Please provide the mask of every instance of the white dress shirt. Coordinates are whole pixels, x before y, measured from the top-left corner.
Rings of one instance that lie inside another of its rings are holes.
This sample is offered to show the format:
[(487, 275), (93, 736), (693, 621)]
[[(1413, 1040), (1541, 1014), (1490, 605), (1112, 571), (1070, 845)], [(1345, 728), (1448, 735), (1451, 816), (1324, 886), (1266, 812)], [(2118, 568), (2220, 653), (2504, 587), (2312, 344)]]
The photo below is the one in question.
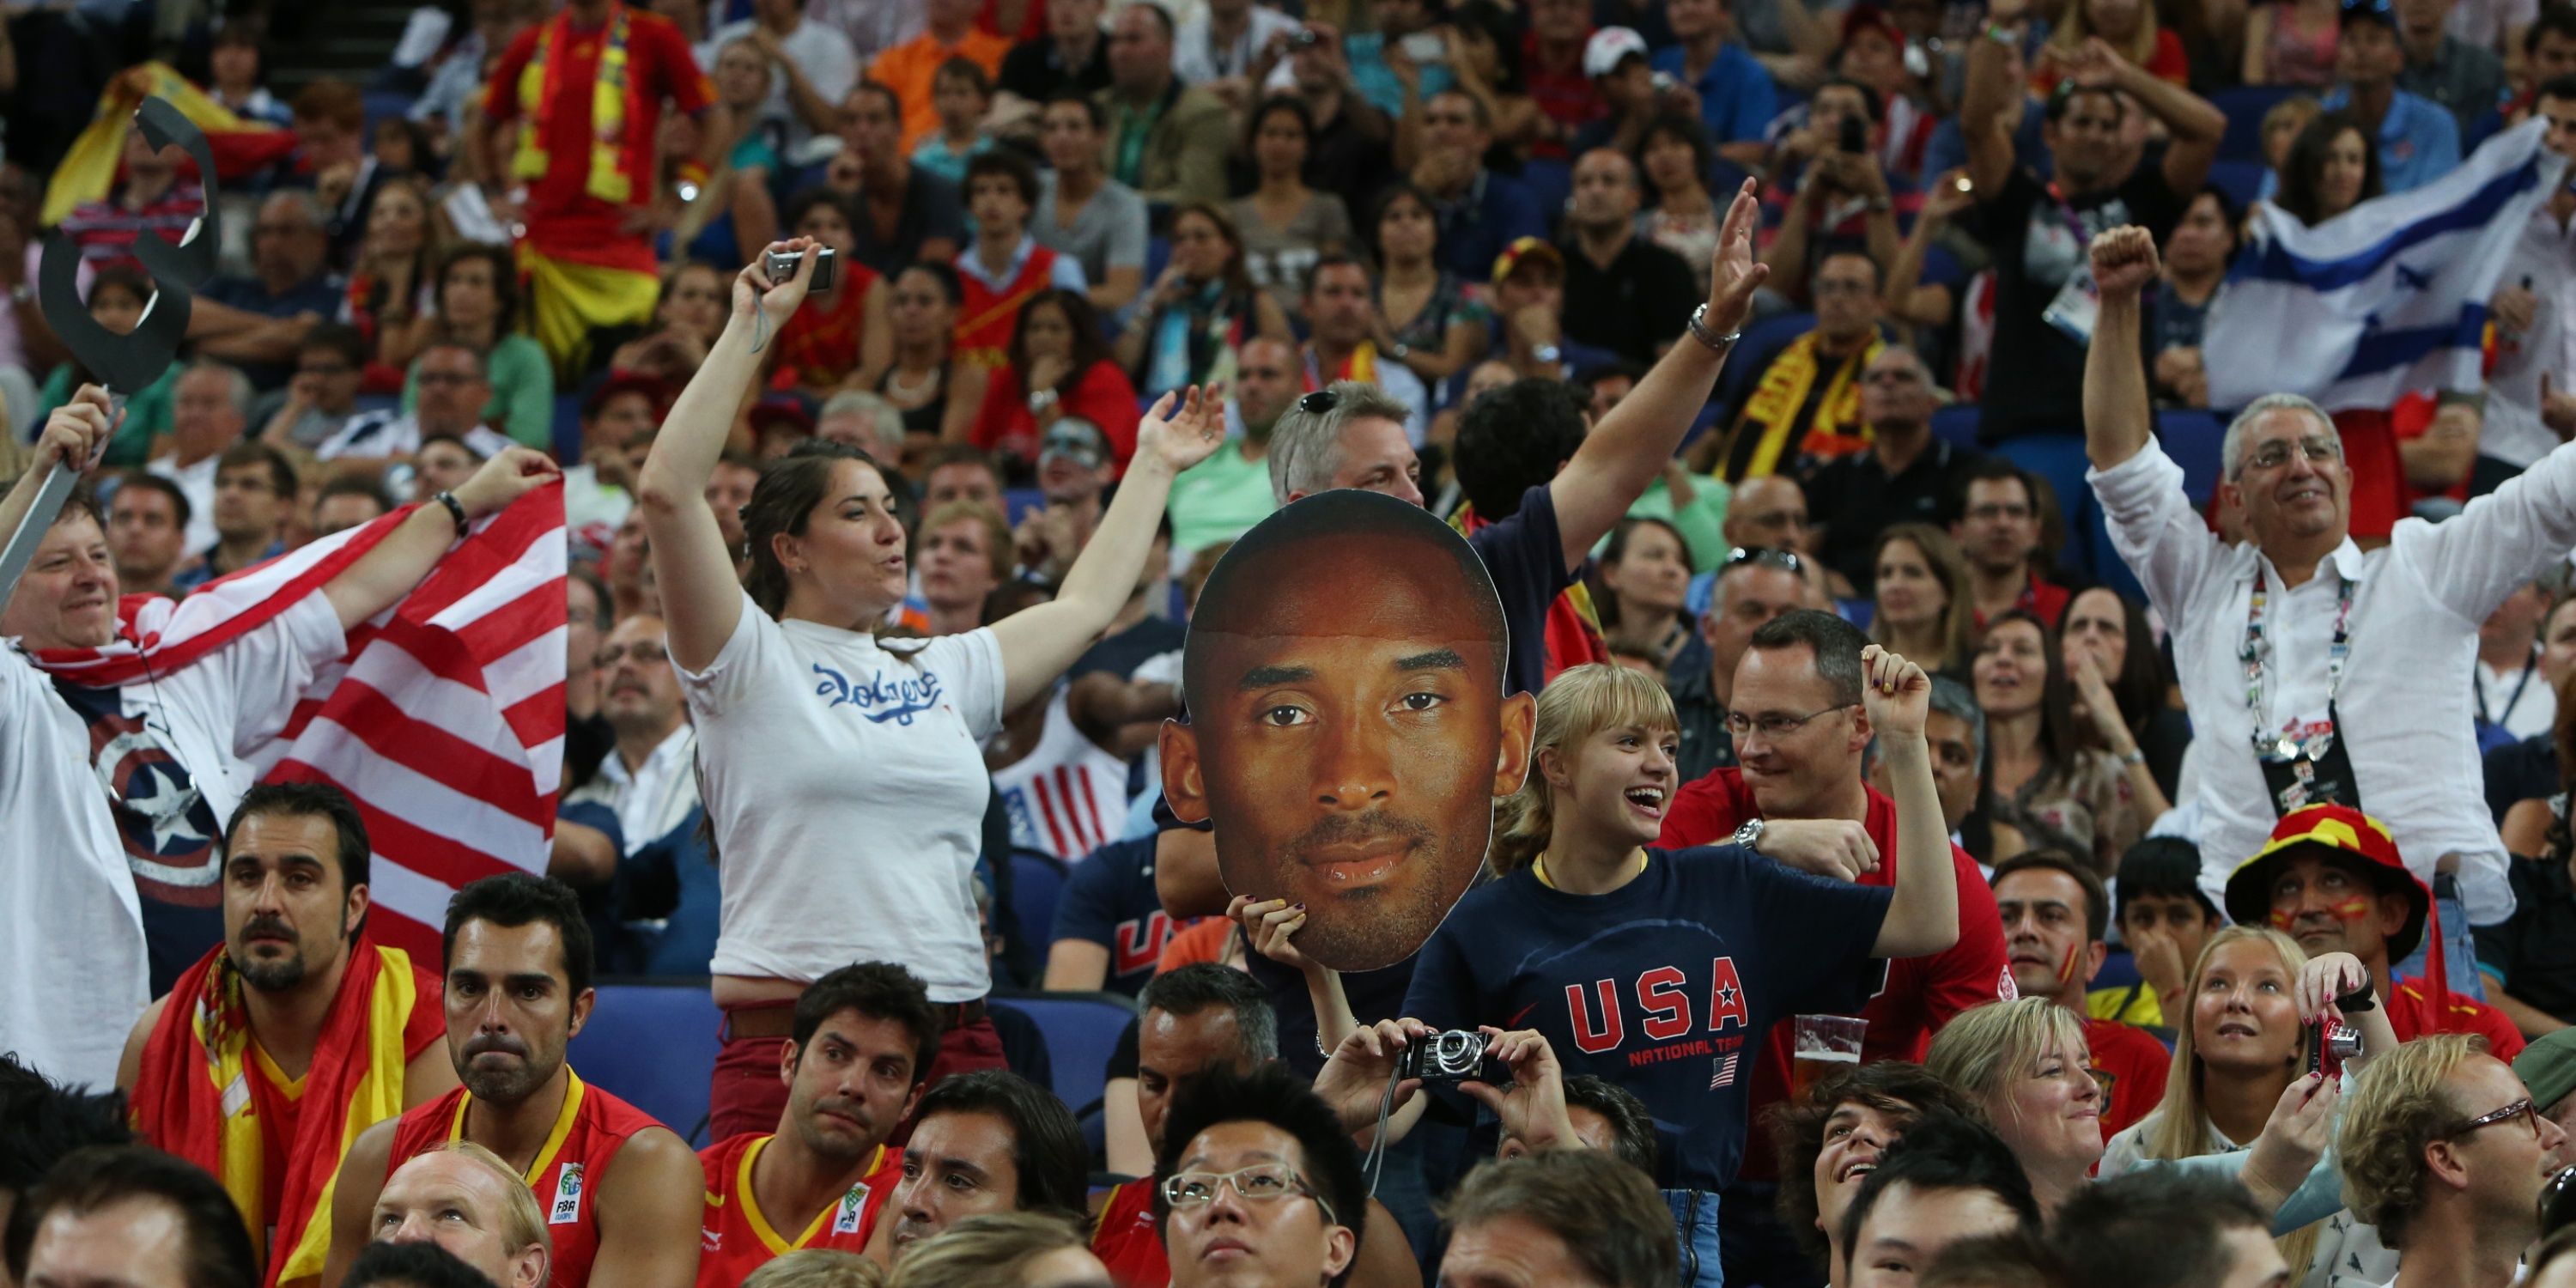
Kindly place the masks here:
[(2470, 701), (2478, 628), (2505, 596), (2576, 546), (2576, 451), (2557, 451), (2446, 523), (2400, 520), (2388, 546), (2365, 554), (2347, 538), (2304, 584), (2284, 591), (2278, 571), (2251, 544), (2227, 545), (2209, 531), (2183, 491), (2183, 471), (2151, 439), (2132, 459), (2087, 475), (2106, 513), (2113, 542), (2174, 634), (2174, 656), (2201, 763), (2203, 886), (2222, 906), (2226, 877), (2263, 845), (2277, 820), (2253, 747), (2245, 675), (2239, 661), (2257, 571), (2267, 583), (2265, 724), (2322, 719), (2339, 577), (2354, 580), (2349, 665), (2335, 704), (2363, 809), (2389, 827), (2410, 870), (2429, 885), (2442, 856), (2458, 854), (2460, 896), (2471, 924), (2494, 925), (2514, 911), (2503, 846), (2485, 804)]
[(674, 830), (699, 803), (694, 771), (695, 727), (685, 720), (631, 772), (625, 765), (623, 753), (616, 750), (602, 760), (599, 774), (573, 797), (577, 800), (599, 801), (610, 806), (618, 816), (626, 856), (631, 856)]
[(2576, 374), (2576, 221), (2563, 226), (2545, 202), (2533, 214), (2506, 265), (2498, 287), (2519, 287), (2526, 279), (2538, 300), (2533, 324), (2506, 344), (2500, 341), (2497, 362), (2489, 377), (2479, 453), (2525, 468), (2555, 448), (2560, 439), (2540, 421), (2539, 382), (2546, 373), (2561, 391)]
[(1176, 25), (1173, 64), (1174, 75), (1187, 85), (1200, 86), (1228, 77), (1247, 77), (1264, 49), (1275, 34), (1292, 33), (1302, 28), (1297, 20), (1274, 9), (1256, 5), (1247, 10), (1245, 30), (1226, 48), (1217, 48), (1212, 36), (1212, 20), (1204, 15)]

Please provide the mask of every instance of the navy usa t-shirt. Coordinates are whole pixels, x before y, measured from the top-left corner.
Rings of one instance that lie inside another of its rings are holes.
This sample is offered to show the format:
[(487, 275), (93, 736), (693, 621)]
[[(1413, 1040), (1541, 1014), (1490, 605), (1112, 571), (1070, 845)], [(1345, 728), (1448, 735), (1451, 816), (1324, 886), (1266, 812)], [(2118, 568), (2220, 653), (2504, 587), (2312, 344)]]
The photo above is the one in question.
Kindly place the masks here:
[(1163, 911), (1155, 882), (1155, 836), (1110, 842), (1073, 866), (1055, 908), (1050, 941), (1071, 939), (1104, 945), (1111, 953), (1103, 990), (1133, 996), (1152, 978), (1165, 945), (1176, 932), (1195, 922), (1172, 919)]
[(1646, 871), (1617, 891), (1591, 897), (1555, 891), (1524, 869), (1470, 891), (1419, 953), (1404, 1013), (1438, 1029), (1529, 1028), (1546, 1035), (1567, 1075), (1594, 1074), (1637, 1094), (1655, 1118), (1668, 1188), (1719, 1191), (1733, 1179), (1744, 1150), (1753, 1067), (1774, 1021), (1799, 1013), (1856, 1014), (1877, 976), (1869, 957), (1894, 891), (1813, 877), (1732, 845), (1675, 851), (1649, 850)]

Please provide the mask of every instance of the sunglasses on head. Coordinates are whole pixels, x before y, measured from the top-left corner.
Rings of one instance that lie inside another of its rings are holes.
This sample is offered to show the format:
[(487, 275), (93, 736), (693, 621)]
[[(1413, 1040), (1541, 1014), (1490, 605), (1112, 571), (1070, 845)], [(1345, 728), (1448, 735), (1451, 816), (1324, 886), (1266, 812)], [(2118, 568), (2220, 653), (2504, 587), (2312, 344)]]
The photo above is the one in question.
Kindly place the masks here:
[(1297, 410), (1310, 414), (1320, 415), (1329, 413), (1337, 407), (1340, 400), (1339, 394), (1331, 388), (1303, 395), (1296, 404)]

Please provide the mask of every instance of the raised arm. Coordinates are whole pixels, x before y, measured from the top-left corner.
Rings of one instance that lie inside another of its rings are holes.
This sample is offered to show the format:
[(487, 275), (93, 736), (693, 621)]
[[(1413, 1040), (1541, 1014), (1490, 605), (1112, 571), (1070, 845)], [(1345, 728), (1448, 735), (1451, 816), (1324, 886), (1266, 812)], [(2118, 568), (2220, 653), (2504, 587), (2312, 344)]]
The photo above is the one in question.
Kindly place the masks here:
[(1185, 400), (1167, 392), (1140, 421), (1135, 455), (1110, 504), (1081, 555), (1074, 561), (1055, 599), (1012, 615), (993, 625), (1005, 670), (1004, 710), (1014, 709), (1052, 686), (1079, 655), (1107, 628), (1136, 585), (1175, 476), (1214, 452), (1224, 439), (1223, 399), (1192, 387)]
[(2149, 114), (2164, 124), (2171, 138), (2162, 162), (2166, 184), (2177, 194), (2195, 193), (2204, 181), (2225, 134), (2226, 118), (2218, 108), (2181, 86), (2166, 81), (2115, 53), (2100, 37), (2094, 37), (2058, 59), (2069, 75), (2084, 83), (2107, 83), (2136, 99)]
[[(675, 663), (694, 672), (709, 666), (738, 624), (742, 600), (734, 563), (704, 493), (741, 403), (750, 391), (765, 350), (804, 299), (815, 256), (804, 255), (794, 279), (773, 284), (763, 266), (763, 254), (738, 274), (733, 287), (733, 307), (725, 329), (675, 402), (653, 444), (638, 481), (638, 500), (668, 623), (669, 650)], [(808, 238), (770, 245), (770, 251), (804, 251), (814, 245)]]
[(2000, 194), (2014, 164), (2013, 129), (2019, 118), (2022, 79), (2018, 43), (2028, 0), (1993, 0), (1986, 28), (1970, 41), (1959, 121), (1967, 154), (1967, 172), (1979, 202), (1990, 201)]
[[(344, 631), (376, 615), (416, 587), (456, 541), (456, 517), (443, 503), (422, 504), (366, 553), (322, 587)], [(561, 479), (559, 468), (541, 452), (514, 446), (493, 457), (450, 494), (468, 522), (496, 513), (539, 486)]]
[(2157, 277), (2159, 260), (2152, 236), (2142, 227), (2124, 226), (2104, 232), (2090, 244), (2091, 269), (2100, 293), (2099, 311), (2086, 360), (2082, 399), (2088, 458), (2097, 469), (2108, 469), (2128, 460), (2150, 441), (2152, 418), (2146, 375), (2140, 355), (2141, 290)]
[[(1576, 568), (1670, 460), (1708, 399), (1731, 345), (1714, 348), (1694, 340), (1674, 344), (1632, 392), (1598, 423), (1550, 486), (1567, 568)], [(1751, 237), (1760, 216), (1754, 181), (1746, 180), (1730, 204), (1721, 228), (1703, 326), (1715, 338), (1737, 334), (1749, 315), (1752, 296), (1770, 272), (1752, 256)]]
[(1875, 958), (1922, 957), (1951, 947), (1960, 937), (1957, 879), (1924, 731), (1931, 686), (1922, 668), (1873, 644), (1863, 650), (1864, 687), (1863, 704), (1889, 772), (1896, 811), (1897, 863), (1895, 890), (1871, 953)]

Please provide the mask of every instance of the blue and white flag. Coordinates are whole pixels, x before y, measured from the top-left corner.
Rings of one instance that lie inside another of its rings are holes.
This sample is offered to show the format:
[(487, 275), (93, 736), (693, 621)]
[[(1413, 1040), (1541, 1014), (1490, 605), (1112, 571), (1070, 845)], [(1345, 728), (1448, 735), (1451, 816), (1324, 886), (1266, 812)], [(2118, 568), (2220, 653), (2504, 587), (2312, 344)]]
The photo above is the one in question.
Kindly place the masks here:
[(2488, 140), (2458, 168), (2425, 187), (2364, 202), (2313, 228), (2267, 201), (2254, 206), (2250, 236), (2210, 314), (2202, 347), (2212, 407), (2238, 407), (2268, 392), (2303, 393), (2329, 410), (2390, 408), (2408, 391), (2480, 388), (2480, 348), (2489, 300), (2523, 227), (2563, 176), (2565, 161), (2541, 147), (2547, 123), (2536, 119)]

